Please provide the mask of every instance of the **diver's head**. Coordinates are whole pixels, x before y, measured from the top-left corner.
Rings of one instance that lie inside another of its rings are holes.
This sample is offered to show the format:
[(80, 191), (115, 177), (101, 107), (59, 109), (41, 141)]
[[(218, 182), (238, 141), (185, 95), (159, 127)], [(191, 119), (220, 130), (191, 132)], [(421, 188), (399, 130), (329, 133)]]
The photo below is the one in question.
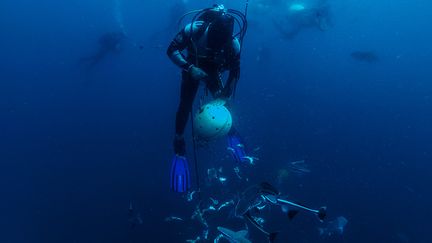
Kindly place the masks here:
[(227, 12), (227, 9), (221, 4), (214, 4), (211, 8), (205, 9), (199, 17), (198, 20), (203, 21), (209, 23), (213, 21), (216, 18)]
[(214, 19), (209, 25), (207, 31), (207, 44), (210, 49), (219, 49), (223, 48), (226, 44), (231, 42), (233, 37), (234, 25), (234, 18), (227, 14), (221, 14)]

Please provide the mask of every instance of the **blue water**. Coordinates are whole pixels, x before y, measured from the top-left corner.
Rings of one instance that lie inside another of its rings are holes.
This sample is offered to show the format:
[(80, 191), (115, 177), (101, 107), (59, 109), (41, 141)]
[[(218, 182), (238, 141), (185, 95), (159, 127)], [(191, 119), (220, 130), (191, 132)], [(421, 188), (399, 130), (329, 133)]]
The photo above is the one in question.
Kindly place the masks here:
[[(169, 190), (169, 174), (175, 114), (179, 97), (180, 79), (179, 70), (167, 58), (165, 51), (175, 32), (175, 19), (181, 14), (172, 9), (175, 1), (110, 0), (58, 1), (2, 0), (0, 4), (0, 180), (0, 242), (23, 243), (72, 242), (183, 242), (202, 233), (202, 226), (190, 218), (196, 204)], [(318, 233), (319, 221), (303, 213), (290, 222), (279, 209), (266, 212), (268, 227), (281, 232), (277, 242), (431, 242), (429, 231), (432, 200), (431, 194), (432, 128), (432, 55), (431, 2), (424, 0), (407, 1), (403, 0), (328, 0), (332, 10), (332, 26), (325, 32), (307, 27), (291, 39), (284, 39), (274, 27), (270, 16), (254, 11), (258, 2), (249, 0), (249, 28), (242, 51), (242, 72), (233, 107), (234, 122), (251, 148), (261, 148), (254, 153), (260, 160), (248, 171), (251, 184), (263, 181), (274, 183), (279, 171), (290, 161), (305, 160), (312, 172), (301, 177), (291, 176), (280, 185), (280, 190), (294, 199), (314, 207), (327, 205), (330, 219), (343, 215), (349, 221), (342, 235), (322, 239)], [(236, 188), (229, 185), (207, 188), (204, 182), (207, 168), (223, 166), (229, 172), (233, 166), (221, 140), (197, 151), (204, 197), (224, 198)], [(98, 49), (98, 39), (103, 33), (121, 30), (128, 35), (121, 52), (107, 56), (90, 71), (84, 71), (77, 61)], [(212, 214), (209, 218), (211, 241), (217, 234), (217, 225), (241, 231), (245, 226), (241, 220), (232, 218), (228, 211), (224, 214)], [(355, 51), (373, 51), (380, 59), (372, 63), (355, 60), (349, 55)], [(128, 213), (130, 201), (144, 222), (131, 229)], [(249, 225), (249, 238), (254, 242), (267, 242), (259, 231)], [(213, 1), (188, 1), (186, 10), (210, 6)], [(244, 1), (226, 2), (227, 7), (244, 10)], [(163, 221), (169, 215), (180, 216), (186, 220), (180, 223)], [(188, 135), (188, 154), (193, 149)]]

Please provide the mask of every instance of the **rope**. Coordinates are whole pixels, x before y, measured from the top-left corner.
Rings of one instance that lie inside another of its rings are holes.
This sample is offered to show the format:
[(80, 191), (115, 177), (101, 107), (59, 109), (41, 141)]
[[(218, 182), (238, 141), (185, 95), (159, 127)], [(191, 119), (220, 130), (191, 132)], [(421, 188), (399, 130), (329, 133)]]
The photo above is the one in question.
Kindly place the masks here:
[(194, 124), (192, 112), (192, 108), (190, 113), (191, 119), (192, 131), (193, 149), (194, 158), (195, 172), (196, 184), (198, 192), (198, 197), (200, 203), (201, 201), (201, 193), (200, 182), (198, 166), (197, 151), (196, 141), (194, 129)]
[(244, 15), (246, 19), (247, 16), (249, 2), (249, 0), (246, 0), (245, 9), (245, 14)]

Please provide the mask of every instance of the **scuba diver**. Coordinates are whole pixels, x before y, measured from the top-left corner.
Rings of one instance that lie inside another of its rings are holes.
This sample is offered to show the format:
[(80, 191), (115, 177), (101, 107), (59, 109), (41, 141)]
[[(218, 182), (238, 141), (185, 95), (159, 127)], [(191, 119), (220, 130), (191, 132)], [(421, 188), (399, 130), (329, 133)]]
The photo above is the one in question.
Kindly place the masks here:
[(98, 43), (99, 47), (96, 52), (92, 55), (88, 57), (83, 58), (79, 61), (87, 66), (87, 69), (91, 69), (99, 63), (104, 59), (105, 59), (108, 54), (112, 53), (116, 53), (120, 51), (121, 51), (121, 44), (126, 38), (126, 36), (124, 32), (120, 31), (116, 32), (109, 32), (104, 34), (99, 38)]
[(284, 3), (288, 5), (282, 7), (283, 11), (278, 19), (274, 19), (273, 23), (275, 27), (285, 38), (290, 39), (296, 36), (302, 29), (307, 28), (316, 28), (321, 31), (325, 31), (329, 29), (331, 25), (331, 17), (330, 8), (326, 0), (308, 0), (310, 1), (298, 2), (292, 2)]
[[(190, 178), (187, 161), (185, 156), (186, 152), (186, 147), (184, 137), (184, 132), (201, 80), (205, 83), (207, 89), (215, 99), (228, 100), (233, 94), (240, 76), (240, 62), (241, 44), (246, 32), (247, 25), (246, 16), (237, 10), (227, 9), (222, 5), (215, 4), (213, 7), (199, 10), (192, 11), (183, 15), (179, 22), (186, 16), (190, 14), (195, 14), (192, 19), (191, 23), (187, 24), (175, 37), (167, 49), (167, 55), (173, 63), (182, 69), (182, 76), (180, 101), (176, 115), (175, 129), (174, 148), (175, 155), (172, 162), (171, 177), (171, 187), (173, 191), (180, 192), (186, 192), (190, 187)], [(241, 141), (235, 129), (231, 129), (229, 133), (229, 137), (235, 137), (235, 141)], [(222, 74), (226, 71), (230, 72), (225, 83), (222, 80)], [(236, 22), (239, 26), (239, 33), (234, 33)], [(181, 52), (185, 50), (186, 56)]]

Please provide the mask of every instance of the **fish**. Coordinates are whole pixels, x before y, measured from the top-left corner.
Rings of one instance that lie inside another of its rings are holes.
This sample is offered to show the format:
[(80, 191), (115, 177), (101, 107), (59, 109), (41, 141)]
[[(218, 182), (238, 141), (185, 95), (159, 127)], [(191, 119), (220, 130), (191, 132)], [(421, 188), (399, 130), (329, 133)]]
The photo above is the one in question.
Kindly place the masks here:
[(338, 217), (334, 220), (330, 221), (323, 227), (318, 228), (318, 229), (320, 236), (325, 237), (330, 237), (334, 235), (342, 235), (345, 227), (348, 222), (348, 221), (345, 217), (341, 216), (339, 217)]
[(226, 228), (220, 226), (216, 228), (220, 231), (225, 238), (231, 243), (253, 243), (248, 239), (246, 238), (248, 234), (248, 231), (246, 230), (241, 230), (236, 232)]
[(355, 51), (350, 54), (353, 59), (359, 61), (363, 62), (372, 63), (377, 62), (379, 59), (376, 53), (371, 51)]

